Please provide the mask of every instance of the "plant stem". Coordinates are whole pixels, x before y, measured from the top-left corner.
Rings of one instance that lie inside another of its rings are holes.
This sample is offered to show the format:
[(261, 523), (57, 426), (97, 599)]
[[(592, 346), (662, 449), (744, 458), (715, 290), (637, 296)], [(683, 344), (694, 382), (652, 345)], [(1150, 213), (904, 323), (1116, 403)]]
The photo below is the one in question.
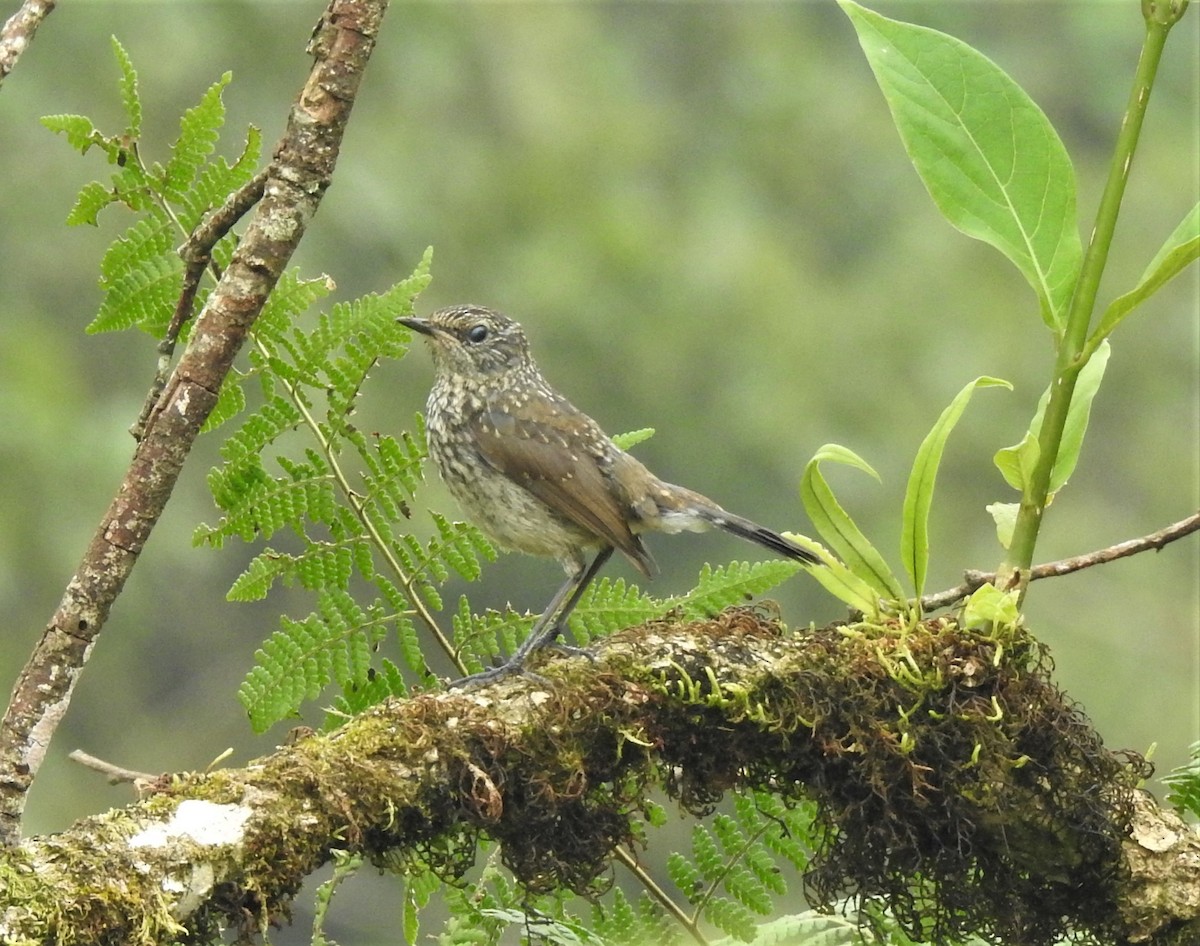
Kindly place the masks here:
[(1048, 497), (1052, 472), (1058, 454), (1077, 377), (1087, 360), (1084, 350), (1098, 292), (1152, 88), (1169, 31), (1186, 7), (1186, 2), (1162, 3), (1145, 0), (1143, 8), (1147, 26), (1132, 89), (1092, 232), (1068, 311), (1064, 333), (1060, 340), (1053, 381), (1039, 437), (1039, 458), (1021, 502), (1008, 559), (998, 572), (1004, 587), (1020, 587), (1022, 599), (1026, 591), (1036, 543)]

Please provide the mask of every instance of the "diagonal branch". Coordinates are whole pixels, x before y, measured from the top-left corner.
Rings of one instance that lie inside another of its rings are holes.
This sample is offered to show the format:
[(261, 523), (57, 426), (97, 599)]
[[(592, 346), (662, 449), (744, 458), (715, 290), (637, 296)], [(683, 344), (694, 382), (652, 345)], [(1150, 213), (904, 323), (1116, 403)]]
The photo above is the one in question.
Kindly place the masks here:
[(275, 152), (261, 200), (237, 250), (198, 321), (189, 344), (149, 416), (127, 472), (62, 599), (17, 682), (0, 731), (0, 842), (15, 844), (27, 792), (45, 756), (51, 735), (65, 712), (78, 676), (112, 607), (169, 498), (187, 456), (250, 329), (300, 241), (331, 180), (347, 121), (388, 0), (332, 0), (315, 31), (309, 49), (315, 59), (308, 79), (293, 106), (286, 131)]
[(42, 21), (54, 10), (57, 0), (24, 0), (19, 10), (8, 19), (0, 29), (0, 86), (15, 66), (21, 55), (29, 45)]

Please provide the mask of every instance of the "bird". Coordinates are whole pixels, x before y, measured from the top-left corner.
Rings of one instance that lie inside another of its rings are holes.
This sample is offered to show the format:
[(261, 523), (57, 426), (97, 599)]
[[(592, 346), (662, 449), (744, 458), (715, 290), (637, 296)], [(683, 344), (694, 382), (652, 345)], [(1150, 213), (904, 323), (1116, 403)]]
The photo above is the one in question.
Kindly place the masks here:
[(657, 567), (641, 536), (648, 532), (673, 533), (717, 528), (757, 544), (778, 555), (810, 565), (820, 564), (817, 556), (774, 531), (728, 511), (698, 492), (661, 480), (609, 438), (592, 418), (577, 408), (546, 381), (531, 355), (528, 339), (520, 324), (502, 313), (471, 303), (441, 308), (427, 317), (401, 317), (396, 321), (425, 338), (433, 358), (434, 378), (425, 410), (428, 450), (445, 484), (470, 520), (499, 547), (557, 560), (568, 576), (508, 663), (462, 679), (456, 685), (478, 684), (524, 668), (530, 655), (557, 640), (588, 585), (617, 549), (649, 580)]

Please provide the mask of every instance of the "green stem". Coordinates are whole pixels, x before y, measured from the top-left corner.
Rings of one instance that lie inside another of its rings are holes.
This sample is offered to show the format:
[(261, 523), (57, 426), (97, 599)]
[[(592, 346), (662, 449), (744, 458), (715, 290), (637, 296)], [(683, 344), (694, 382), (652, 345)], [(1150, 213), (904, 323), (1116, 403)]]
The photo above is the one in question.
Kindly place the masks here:
[(1001, 578), (1008, 587), (1018, 586), (1024, 596), (1037, 538), (1048, 498), (1050, 479), (1059, 450), (1078, 373), (1086, 363), (1085, 346), (1100, 284), (1157, 70), (1169, 31), (1187, 6), (1186, 2), (1144, 0), (1143, 9), (1146, 20), (1146, 32), (1125, 116), (1119, 133), (1107, 181), (1099, 205), (1096, 220), (1070, 304), (1056, 360), (1054, 379), (1039, 436), (1039, 458), (1022, 499), (1007, 562), (1000, 570)]

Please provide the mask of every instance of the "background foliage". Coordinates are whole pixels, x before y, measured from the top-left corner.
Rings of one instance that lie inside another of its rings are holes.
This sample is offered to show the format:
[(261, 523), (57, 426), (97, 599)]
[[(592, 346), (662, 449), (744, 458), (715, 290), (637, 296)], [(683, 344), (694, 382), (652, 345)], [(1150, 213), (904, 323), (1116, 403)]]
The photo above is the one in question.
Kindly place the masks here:
[[(339, 300), (382, 289), (411, 272), (426, 245), (435, 245), (434, 281), (420, 308), (463, 300), (495, 305), (526, 322), (545, 372), (612, 432), (653, 424), (659, 433), (637, 450), (651, 467), (765, 523), (803, 529), (796, 489), (802, 462), (827, 440), (854, 446), (884, 477), (883, 489), (852, 473), (835, 486), (857, 520), (894, 550), (903, 483), (918, 441), (956, 390), (980, 373), (1011, 379), (1017, 392), (981, 398), (957, 431), (940, 478), (929, 589), (955, 583), (959, 569), (1000, 560), (984, 505), (1004, 492), (989, 457), (1022, 433), (1052, 360), (1026, 284), (988, 249), (944, 225), (906, 160), (849, 25), (833, 5), (580, 5), (396, 4), (366, 79), (332, 191), (298, 257), (303, 268), (333, 276)], [(5, 217), (0, 239), (4, 331), (0, 343), (0, 468), (5, 514), (0, 540), (0, 594), (7, 616), (0, 668), (11, 681), (57, 599), (133, 448), (126, 436), (153, 372), (152, 342), (127, 335), (83, 336), (99, 305), (96, 260), (122, 226), (118, 210), (95, 231), (61, 226), (80, 185), (98, 174), (36, 121), (43, 114), (83, 111), (111, 129), (121, 124), (108, 35), (117, 33), (140, 70), (148, 140), (171, 141), (179, 114), (228, 69), (229, 159), (246, 123), (261, 124), (269, 148), (303, 72), (302, 48), (322, 3), (92, 3), (57, 11), (0, 96)], [(75, 746), (143, 770), (200, 768), (229, 744), (244, 759), (273, 744), (251, 736), (234, 694), (258, 644), (288, 604), (277, 596), (255, 605), (225, 603), (224, 592), (246, 562), (191, 546), (195, 522), (216, 518), (203, 479), (217, 459), (215, 438), (194, 455), (163, 523), (116, 610), (31, 800), (29, 831), (46, 831), (126, 796), (63, 761)], [(1142, 750), (1156, 740), (1163, 769), (1182, 762), (1197, 731), (1198, 553), (1194, 542), (1031, 589), (1028, 622), (1055, 652), (1060, 679), (1113, 744)], [(1196, 268), (1163, 291), (1119, 338), (1073, 486), (1050, 511), (1037, 560), (1069, 555), (1154, 530), (1199, 503)], [(965, 5), (894, 4), (881, 11), (956, 34), (1000, 63), (1046, 109), (1076, 163), (1085, 217), (1094, 205), (1141, 36), (1136, 4)], [(1112, 287), (1129, 286), (1197, 193), (1198, 21), (1190, 16), (1171, 38), (1109, 270)], [(380, 365), (359, 410), (364, 431), (407, 426), (431, 379), (425, 361)], [(487, 569), (475, 606), (539, 606), (560, 579), (554, 565), (508, 557)], [(742, 556), (744, 548), (716, 536), (656, 542), (662, 597), (688, 588), (701, 562)], [(792, 624), (833, 619), (835, 610), (813, 586), (793, 581), (778, 595)], [(350, 937), (352, 884), (329, 919), (330, 934)]]

